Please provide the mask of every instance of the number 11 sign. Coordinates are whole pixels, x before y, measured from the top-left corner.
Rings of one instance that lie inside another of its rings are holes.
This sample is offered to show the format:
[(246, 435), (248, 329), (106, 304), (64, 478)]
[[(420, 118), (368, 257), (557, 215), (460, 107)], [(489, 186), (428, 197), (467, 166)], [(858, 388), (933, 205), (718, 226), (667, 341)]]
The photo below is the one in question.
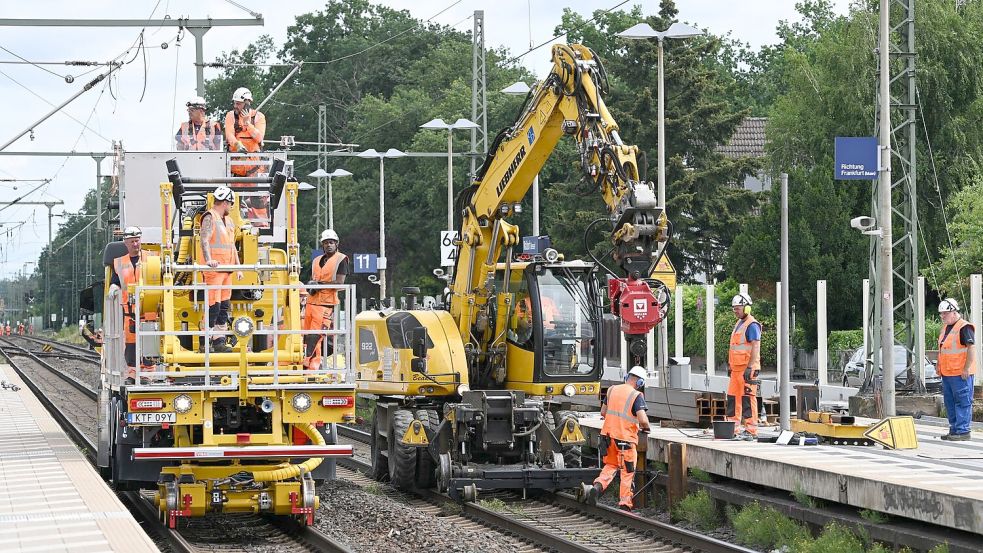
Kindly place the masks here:
[(368, 253), (353, 253), (354, 273), (359, 274), (376, 273), (377, 271), (378, 259), (376, 254)]

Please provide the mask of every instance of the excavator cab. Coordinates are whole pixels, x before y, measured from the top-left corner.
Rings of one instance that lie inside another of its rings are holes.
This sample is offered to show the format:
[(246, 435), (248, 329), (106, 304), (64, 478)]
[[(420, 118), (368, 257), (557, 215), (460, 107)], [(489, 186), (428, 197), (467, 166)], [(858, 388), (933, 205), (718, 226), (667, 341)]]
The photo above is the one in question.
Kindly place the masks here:
[(507, 272), (503, 267), (497, 271), (498, 280), (503, 284), (506, 272), (510, 275), (508, 290), (513, 294), (512, 311), (506, 332), (506, 388), (521, 390), (537, 395), (568, 395), (596, 393), (602, 364), (599, 325), (602, 314), (596, 298), (598, 293), (592, 264), (580, 262), (558, 263), (532, 262), (514, 265)]

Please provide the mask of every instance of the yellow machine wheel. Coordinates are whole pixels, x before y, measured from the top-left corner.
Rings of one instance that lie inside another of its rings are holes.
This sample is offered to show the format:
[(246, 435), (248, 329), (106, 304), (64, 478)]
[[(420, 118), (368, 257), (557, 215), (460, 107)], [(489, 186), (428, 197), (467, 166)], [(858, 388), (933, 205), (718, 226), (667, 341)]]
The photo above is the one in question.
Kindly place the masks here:
[(381, 481), (385, 479), (389, 474), (388, 461), (387, 457), (383, 454), (383, 450), (388, 450), (388, 444), (386, 440), (379, 432), (379, 420), (380, 412), (378, 409), (374, 411), (371, 433), (372, 438), (371, 449), (371, 475), (374, 480)]

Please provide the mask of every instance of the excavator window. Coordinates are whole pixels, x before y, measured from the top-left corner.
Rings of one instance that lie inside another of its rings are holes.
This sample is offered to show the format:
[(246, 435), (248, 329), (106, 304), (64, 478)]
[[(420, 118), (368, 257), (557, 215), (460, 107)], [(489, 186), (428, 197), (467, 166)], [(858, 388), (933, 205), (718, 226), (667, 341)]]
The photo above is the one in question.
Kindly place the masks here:
[(594, 333), (588, 309), (584, 304), (584, 295), (578, 292), (584, 287), (583, 281), (577, 280), (570, 274), (546, 268), (537, 275), (541, 327), (543, 335), (543, 370), (547, 376), (583, 375), (593, 372), (595, 359), (594, 348)]

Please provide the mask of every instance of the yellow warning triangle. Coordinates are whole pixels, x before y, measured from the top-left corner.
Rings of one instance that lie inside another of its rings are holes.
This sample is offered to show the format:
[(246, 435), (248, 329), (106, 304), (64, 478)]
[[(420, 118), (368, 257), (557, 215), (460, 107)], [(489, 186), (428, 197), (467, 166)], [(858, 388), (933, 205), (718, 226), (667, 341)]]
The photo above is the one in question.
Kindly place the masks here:
[(864, 433), (865, 437), (889, 449), (916, 449), (918, 446), (913, 417), (908, 416), (887, 417), (873, 425)]
[(677, 283), (675, 270), (668, 256), (669, 255), (663, 255), (657, 263), (651, 275), (652, 278), (659, 280), (664, 283), (670, 291), (674, 291)]

